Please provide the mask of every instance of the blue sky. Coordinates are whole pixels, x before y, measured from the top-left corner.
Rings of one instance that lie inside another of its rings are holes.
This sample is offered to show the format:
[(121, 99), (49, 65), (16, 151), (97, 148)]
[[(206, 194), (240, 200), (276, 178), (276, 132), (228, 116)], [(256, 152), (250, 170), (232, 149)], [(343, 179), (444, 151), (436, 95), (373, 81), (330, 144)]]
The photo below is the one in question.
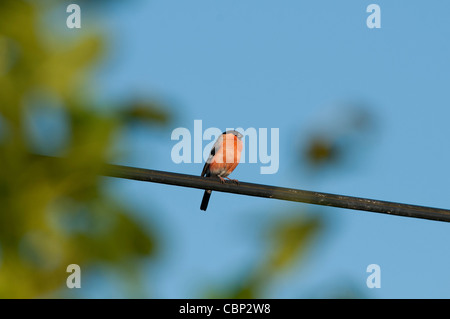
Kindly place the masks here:
[[(96, 86), (105, 102), (136, 95), (169, 101), (176, 116), (167, 130), (136, 128), (130, 131), (133, 143), (122, 147), (130, 153), (127, 165), (199, 175), (203, 164), (174, 164), (169, 155), (175, 142), (170, 140), (171, 131), (177, 127), (193, 128), (194, 119), (202, 119), (204, 127), (280, 128), (280, 169), (276, 175), (259, 175), (259, 164), (240, 164), (232, 176), (243, 181), (438, 207), (450, 208), (448, 164), (450, 160), (448, 119), (450, 115), (450, 50), (449, 1), (275, 1), (213, 1), (138, 0), (88, 12), (82, 11), (90, 21), (96, 20), (109, 37), (110, 53), (96, 74)], [(304, 260), (267, 288), (266, 297), (329, 297), (323, 290), (339, 292), (349, 283), (367, 298), (450, 298), (449, 224), (332, 208), (321, 209), (326, 229), (313, 243)], [(138, 218), (156, 226), (167, 248), (159, 261), (148, 264), (148, 293), (155, 297), (164, 298), (199, 297), (209, 286), (225, 283), (251, 267), (264, 253), (265, 246), (258, 231), (280, 210), (300, 211), (308, 205), (213, 193), (207, 215), (198, 209), (203, 192), (197, 190), (123, 180), (106, 179), (108, 188), (138, 210)], [(296, 142), (322, 123), (337, 102), (354, 100), (366, 101), (377, 121), (376, 131), (349, 167), (311, 180), (303, 170), (296, 172), (295, 151)], [(381, 289), (368, 289), (366, 267), (373, 262), (381, 266)], [(366, 7), (373, 2), (381, 7), (381, 29), (368, 29)], [(114, 296), (110, 289), (93, 288), (92, 296)]]

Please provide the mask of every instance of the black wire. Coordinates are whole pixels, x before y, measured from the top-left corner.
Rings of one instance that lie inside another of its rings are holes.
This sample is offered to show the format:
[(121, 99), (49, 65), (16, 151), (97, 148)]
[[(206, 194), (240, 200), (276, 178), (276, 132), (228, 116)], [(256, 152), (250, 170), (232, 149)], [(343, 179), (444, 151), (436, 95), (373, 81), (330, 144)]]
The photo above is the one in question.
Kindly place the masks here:
[(216, 179), (176, 173), (108, 164), (103, 174), (108, 176), (142, 181), (166, 184), (201, 189), (209, 189), (216, 191), (252, 196), (299, 202), (319, 205), (336, 207), (387, 214), (408, 217), (419, 218), (438, 221), (450, 222), (450, 210), (384, 201), (310, 191), (241, 182), (238, 184), (231, 182), (222, 183)]

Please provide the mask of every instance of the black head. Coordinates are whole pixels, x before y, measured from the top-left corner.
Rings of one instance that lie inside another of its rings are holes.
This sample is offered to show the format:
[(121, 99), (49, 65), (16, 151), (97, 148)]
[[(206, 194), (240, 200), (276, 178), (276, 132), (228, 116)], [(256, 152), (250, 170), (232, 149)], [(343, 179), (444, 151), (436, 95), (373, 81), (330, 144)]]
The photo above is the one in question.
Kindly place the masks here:
[(233, 134), (240, 140), (242, 139), (243, 135), (237, 131), (233, 130), (229, 130), (229, 131), (224, 132), (221, 134)]

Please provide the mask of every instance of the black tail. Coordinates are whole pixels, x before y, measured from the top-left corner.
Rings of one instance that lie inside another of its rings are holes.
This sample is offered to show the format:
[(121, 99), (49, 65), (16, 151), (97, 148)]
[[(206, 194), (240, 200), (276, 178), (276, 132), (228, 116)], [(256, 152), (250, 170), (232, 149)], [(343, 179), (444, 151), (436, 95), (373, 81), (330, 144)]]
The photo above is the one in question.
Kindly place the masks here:
[(212, 191), (210, 190), (205, 190), (201, 204), (200, 209), (204, 211), (206, 211), (209, 201)]

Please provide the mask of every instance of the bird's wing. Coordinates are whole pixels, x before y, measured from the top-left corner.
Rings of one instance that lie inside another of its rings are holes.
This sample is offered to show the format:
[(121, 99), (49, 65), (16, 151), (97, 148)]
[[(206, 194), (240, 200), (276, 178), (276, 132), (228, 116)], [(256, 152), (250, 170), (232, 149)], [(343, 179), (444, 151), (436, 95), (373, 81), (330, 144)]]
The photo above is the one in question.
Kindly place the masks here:
[(201, 176), (203, 176), (208, 175), (209, 167), (214, 157), (214, 156), (221, 147), (222, 147), (223, 135), (220, 135), (219, 137), (214, 144), (210, 152), (210, 154), (203, 168)]
[(210, 164), (207, 162), (206, 162), (203, 168), (202, 172), (200, 176), (203, 177), (207, 175), (208, 175), (209, 168)]

